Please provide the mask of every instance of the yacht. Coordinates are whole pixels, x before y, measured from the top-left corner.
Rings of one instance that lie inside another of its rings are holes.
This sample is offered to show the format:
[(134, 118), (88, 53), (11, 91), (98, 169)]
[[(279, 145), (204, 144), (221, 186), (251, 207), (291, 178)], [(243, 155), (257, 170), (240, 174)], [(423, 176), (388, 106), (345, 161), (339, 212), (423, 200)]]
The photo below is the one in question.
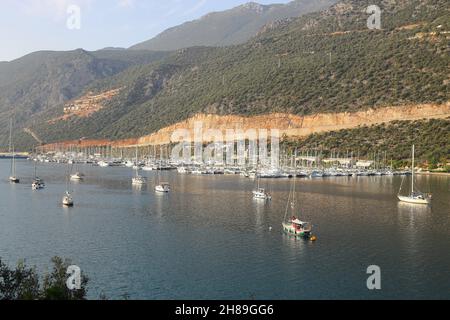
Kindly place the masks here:
[(84, 179), (84, 174), (78, 172), (76, 173), (71, 175), (70, 178), (71, 180), (76, 181), (80, 181)]
[(155, 187), (155, 191), (161, 193), (169, 193), (171, 191), (170, 186), (170, 184), (168, 183), (162, 183), (160, 184)]
[(270, 194), (266, 192), (266, 190), (262, 188), (258, 188), (258, 189), (253, 191), (253, 197), (256, 199), (271, 200), (271, 196)]
[(181, 174), (185, 174), (188, 173), (188, 169), (187, 171), (186, 167), (179, 167), (177, 170), (177, 172)]
[(147, 182), (146, 178), (139, 175), (136, 175), (136, 176), (132, 178), (132, 184), (135, 185), (145, 185)]
[(10, 130), (9, 145), (10, 153), (12, 153), (11, 163), (11, 167), (9, 181), (12, 183), (19, 183), (20, 181), (18, 177), (17, 179), (16, 172), (16, 163), (14, 145), (12, 141), (12, 133), (13, 121), (11, 117), (10, 122)]
[(158, 169), (158, 183), (155, 187), (155, 191), (158, 193), (168, 193), (171, 191), (170, 184), (166, 182), (161, 182), (161, 178), (162, 162), (162, 150), (160, 150), (160, 159)]
[(45, 184), (43, 180), (38, 177), (37, 176), (37, 167), (35, 162), (34, 171), (34, 175), (35, 177), (32, 183), (32, 190), (38, 190), (43, 189), (45, 188)]
[[(258, 173), (257, 175), (257, 186), (255, 190), (253, 192), (253, 198), (257, 199), (270, 200), (272, 199), (271, 195), (263, 188), (261, 188), (260, 184), (261, 178), (259, 174)], [(258, 170), (257, 169), (257, 174), (258, 172)]]
[(401, 195), (402, 188), (403, 186), (404, 178), (403, 178), (398, 195), (398, 199), (403, 202), (415, 204), (424, 204), (426, 205), (431, 204), (432, 196), (433, 195), (423, 193), (415, 189), (414, 179), (415, 175), (414, 171), (415, 163), (415, 147), (413, 144), (412, 151), (412, 161), (411, 176), (412, 174), (411, 183), (411, 192), (409, 195), (405, 196)]
[(44, 181), (37, 177), (33, 180), (32, 184), (32, 188), (33, 190), (37, 190), (44, 189), (45, 188), (45, 184)]
[[(138, 172), (140, 168), (137, 164), (136, 166), (133, 167), (135, 171), (135, 175), (132, 179), (132, 184), (135, 185), (143, 185), (147, 183), (147, 182), (146, 178), (140, 175), (139, 174)], [(138, 163), (138, 150), (136, 147), (136, 163)]]
[[(306, 238), (312, 241), (316, 240), (316, 236), (312, 236), (312, 227), (311, 223), (302, 221), (297, 217), (296, 206), (297, 206), (296, 197), (296, 175), (295, 175), (291, 185), (291, 189), (289, 195), (286, 207), (284, 219), (282, 223), (283, 231), (287, 234), (292, 236)], [(287, 220), (287, 218), (290, 213), (291, 218)]]
[(66, 194), (63, 197), (62, 202), (63, 206), (69, 207), (73, 207), (74, 205), (74, 203), (72, 195), (67, 191), (66, 190)]
[(111, 164), (105, 161), (99, 161), (98, 164), (98, 166), (105, 168), (105, 167), (109, 167), (110, 165)]

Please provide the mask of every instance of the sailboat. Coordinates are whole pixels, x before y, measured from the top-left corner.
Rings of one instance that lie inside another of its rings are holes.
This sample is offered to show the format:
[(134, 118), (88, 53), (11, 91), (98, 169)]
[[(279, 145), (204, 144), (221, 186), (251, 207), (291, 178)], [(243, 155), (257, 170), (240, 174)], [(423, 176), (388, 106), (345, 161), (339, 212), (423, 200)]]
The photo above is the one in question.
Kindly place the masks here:
[(12, 131), (13, 121), (11, 117), (10, 124), (10, 128), (9, 147), (9, 151), (12, 155), (11, 164), (11, 170), (9, 180), (12, 183), (18, 183), (21, 181), (17, 178), (16, 173), (16, 167), (15, 154), (14, 145), (12, 141)]
[[(63, 206), (70, 207), (74, 206), (74, 202), (73, 198), (71, 194), (68, 190), (69, 190), (69, 182), (70, 172), (68, 172), (66, 176), (66, 191), (62, 199), (62, 202)], [(70, 170), (68, 169), (67, 169), (68, 171)]]
[(43, 180), (38, 177), (37, 176), (36, 171), (37, 173), (37, 166), (35, 161), (34, 170), (34, 179), (32, 183), (32, 189), (35, 190), (39, 190), (45, 188), (45, 184)]
[[(298, 217), (296, 210), (296, 186), (297, 174), (294, 174), (293, 180), (285, 212), (284, 220), (282, 224), (283, 230), (286, 234), (291, 235), (298, 237), (303, 237), (307, 239), (315, 240), (315, 238), (312, 234), (312, 227), (311, 223), (302, 221)], [(291, 217), (292, 218), (287, 219), (289, 212)]]
[(415, 165), (415, 147), (413, 144), (412, 149), (412, 166), (411, 173), (412, 171), (411, 186), (411, 192), (409, 196), (402, 196), (401, 193), (403, 185), (404, 179), (404, 177), (398, 194), (398, 198), (400, 201), (415, 204), (431, 204), (432, 196), (429, 194), (425, 194), (415, 189), (414, 179), (415, 175), (414, 169)]
[[(144, 185), (147, 183), (146, 178), (138, 174), (139, 167), (137, 165), (134, 167), (135, 172), (135, 176), (132, 179), (132, 184), (135, 185), (139, 186)], [(138, 163), (138, 150), (136, 146), (136, 164)]]
[(77, 170), (75, 174), (71, 174), (70, 176), (70, 180), (75, 181), (82, 181), (84, 178), (84, 174), (78, 171), (78, 163), (75, 159), (73, 162), (75, 162), (75, 166), (76, 170)]
[(253, 189), (253, 198), (258, 199), (267, 200), (271, 200), (272, 198), (270, 194), (263, 188), (260, 187), (260, 183), (261, 179), (260, 175), (257, 172), (256, 176), (257, 182), (257, 187), (254, 191)]
[(155, 191), (158, 193), (168, 193), (171, 191), (170, 184), (166, 182), (161, 182), (160, 174), (162, 169), (161, 170), (162, 162), (162, 151), (160, 148), (160, 159), (158, 169), (158, 185), (155, 186)]

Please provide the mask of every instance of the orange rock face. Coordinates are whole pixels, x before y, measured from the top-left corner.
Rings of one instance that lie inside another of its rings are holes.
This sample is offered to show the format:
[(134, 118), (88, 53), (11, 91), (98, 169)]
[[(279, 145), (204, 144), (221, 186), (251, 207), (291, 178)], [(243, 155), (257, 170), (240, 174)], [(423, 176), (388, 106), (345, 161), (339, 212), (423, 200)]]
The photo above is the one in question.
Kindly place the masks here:
[(195, 126), (201, 125), (203, 133), (203, 142), (211, 142), (206, 133), (209, 129), (221, 131), (225, 137), (227, 130), (240, 130), (245, 131), (253, 129), (279, 130), (281, 136), (294, 137), (304, 137), (310, 134), (354, 128), (364, 125), (374, 125), (399, 120), (417, 120), (450, 117), (450, 102), (441, 105), (429, 104), (381, 108), (352, 113), (327, 113), (304, 116), (280, 113), (253, 116), (249, 117), (236, 115), (222, 116), (210, 114), (199, 114), (186, 120), (160, 130), (152, 134), (134, 139), (110, 141), (106, 140), (94, 140), (70, 141), (44, 146), (46, 150), (51, 150), (57, 146), (72, 146), (85, 147), (100, 146), (127, 147), (169, 144), (179, 142), (179, 140), (173, 140), (173, 133), (177, 130), (185, 130), (193, 140)]

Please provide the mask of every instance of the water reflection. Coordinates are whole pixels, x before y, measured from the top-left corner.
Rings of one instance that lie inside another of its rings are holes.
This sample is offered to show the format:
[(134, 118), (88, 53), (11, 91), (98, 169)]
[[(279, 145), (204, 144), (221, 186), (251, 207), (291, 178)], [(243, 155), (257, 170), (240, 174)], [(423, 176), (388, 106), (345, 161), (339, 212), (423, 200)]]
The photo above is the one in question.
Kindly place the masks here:
[(419, 204), (413, 204), (399, 201), (398, 204), (398, 208), (399, 216), (401, 219), (410, 220), (408, 221), (413, 222), (417, 219), (424, 218), (426, 215), (431, 213), (431, 206), (427, 205)]

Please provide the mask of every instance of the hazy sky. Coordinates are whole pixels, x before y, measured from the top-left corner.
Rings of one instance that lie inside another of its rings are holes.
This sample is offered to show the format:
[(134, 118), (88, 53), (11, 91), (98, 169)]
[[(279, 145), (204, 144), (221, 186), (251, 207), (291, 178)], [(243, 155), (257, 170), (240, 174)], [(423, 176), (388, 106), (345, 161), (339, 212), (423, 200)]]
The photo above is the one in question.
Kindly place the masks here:
[[(206, 13), (228, 9), (247, 2), (247, 0), (0, 0), (0, 61), (9, 61), (38, 50), (70, 50), (78, 48), (83, 48), (87, 50), (95, 50), (107, 47), (128, 47), (139, 42), (149, 39), (168, 28), (200, 17)], [(66, 11), (72, 5), (76, 5), (80, 10), (80, 29), (68, 29), (67, 24), (71, 14)], [(290, 0), (260, 0), (260, 4), (279, 3), (286, 3)]]

